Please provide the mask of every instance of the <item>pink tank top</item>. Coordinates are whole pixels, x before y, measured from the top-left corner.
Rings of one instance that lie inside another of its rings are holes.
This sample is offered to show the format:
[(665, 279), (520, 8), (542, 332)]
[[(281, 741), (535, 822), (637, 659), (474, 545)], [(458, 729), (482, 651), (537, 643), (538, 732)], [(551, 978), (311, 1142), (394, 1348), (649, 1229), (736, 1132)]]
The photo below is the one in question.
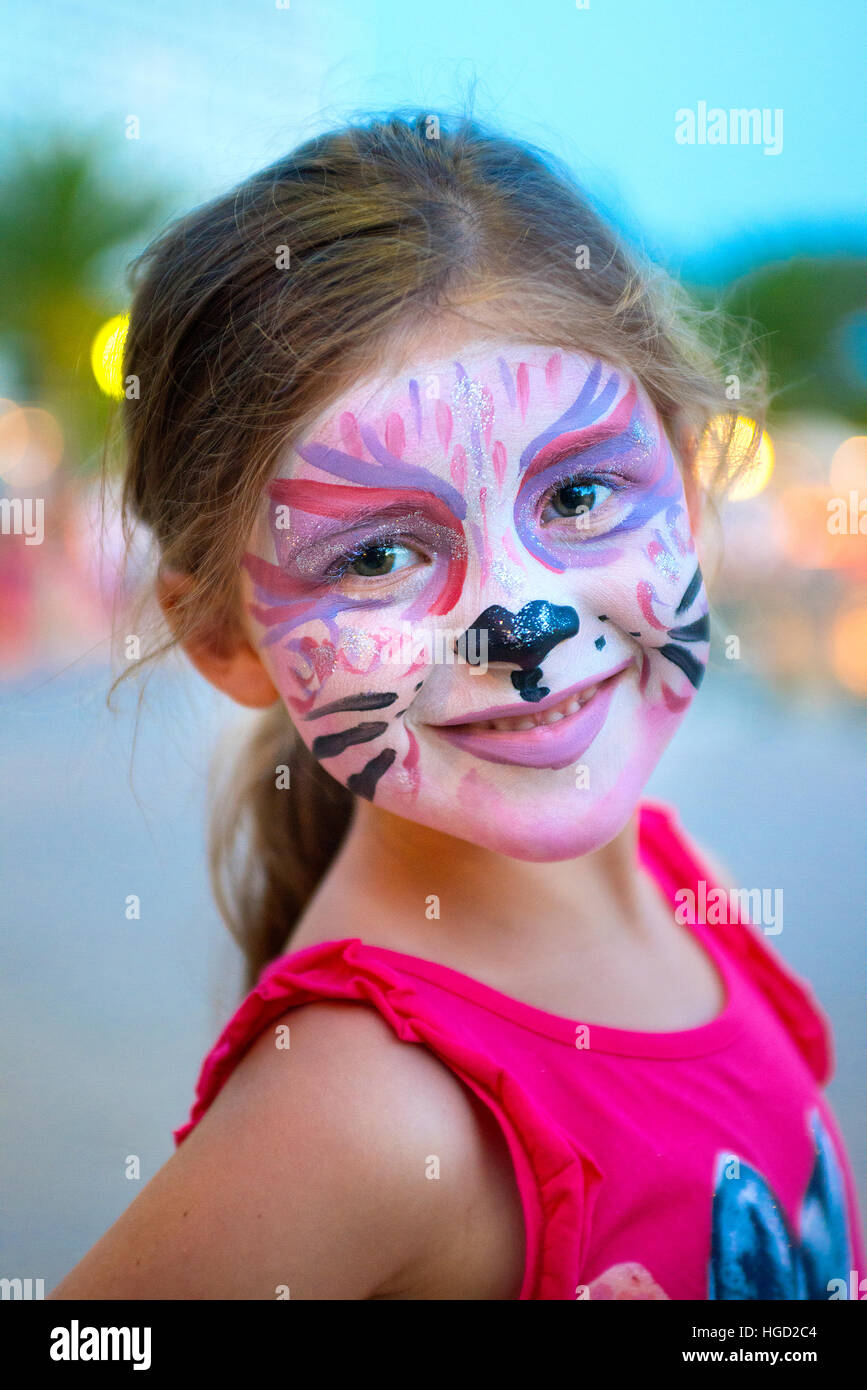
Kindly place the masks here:
[[(737, 921), (715, 926), (696, 924), (693, 912), (688, 923), (721, 971), (728, 996), (722, 1013), (708, 1024), (680, 1032), (644, 1032), (580, 1023), (531, 1007), (451, 968), (353, 938), (324, 942), (279, 958), (267, 966), (203, 1063), (190, 1118), (173, 1136), (179, 1145), (199, 1120), (255, 1038), (289, 1009), (318, 999), (360, 1001), (377, 1010), (402, 1042), (425, 1045), (489, 1107), (502, 1129), (512, 1157), (525, 1220), (526, 1262), (519, 1299), (816, 1299), (856, 1296), (864, 1264), (854, 1185), (839, 1131), (821, 1090), (833, 1071), (829, 1025), (806, 984), (785, 967), (756, 929)], [(679, 889), (710, 893), (715, 883), (668, 808), (646, 802), (640, 809), (640, 859), (674, 907)]]

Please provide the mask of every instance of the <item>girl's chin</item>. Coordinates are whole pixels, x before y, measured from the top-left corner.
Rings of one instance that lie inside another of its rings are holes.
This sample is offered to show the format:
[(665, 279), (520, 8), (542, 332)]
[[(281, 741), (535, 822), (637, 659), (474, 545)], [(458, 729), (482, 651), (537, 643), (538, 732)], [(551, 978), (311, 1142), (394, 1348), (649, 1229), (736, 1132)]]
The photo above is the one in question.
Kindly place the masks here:
[(438, 787), (423, 781), (414, 795), (384, 795), (377, 799), (384, 808), (431, 829), (514, 859), (542, 862), (576, 858), (603, 848), (622, 831), (636, 811), (645, 785), (668, 740), (647, 741), (624, 756), (623, 744), (612, 730), (613, 745), (588, 752), (585, 765), (557, 770), (523, 769), (482, 761), (456, 749)]
[(623, 786), (602, 795), (576, 788), (570, 779), (565, 788), (551, 789), (544, 796), (496, 793), (471, 774), (464, 778), (455, 803), (425, 804), (421, 797), (412, 805), (382, 800), (382, 807), (435, 831), (467, 842), (485, 850), (523, 861), (552, 862), (580, 857), (603, 847), (622, 831), (634, 813), (640, 788)]

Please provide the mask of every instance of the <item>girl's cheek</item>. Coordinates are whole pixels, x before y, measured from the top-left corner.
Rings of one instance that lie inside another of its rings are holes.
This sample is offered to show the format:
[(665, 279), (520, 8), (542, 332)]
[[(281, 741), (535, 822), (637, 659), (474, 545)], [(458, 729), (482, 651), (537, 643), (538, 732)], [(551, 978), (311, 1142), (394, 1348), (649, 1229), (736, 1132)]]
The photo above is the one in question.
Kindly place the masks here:
[(425, 681), (428, 659), (407, 641), (407, 631), (382, 624), (367, 629), (346, 621), (327, 624), (316, 622), (306, 625), (288, 638), (268, 658), (274, 679), (305, 745), (330, 774), (356, 794), (372, 800), (383, 775), (390, 771), (389, 783), (415, 796), (419, 787), (419, 748), (413, 733), (402, 723), (405, 712)]
[(651, 702), (652, 710), (676, 715), (684, 712), (703, 679), (709, 653), (709, 622), (707, 596), (689, 527), (685, 501), (668, 507), (662, 525), (654, 526), (642, 534), (639, 555), (641, 566), (634, 583), (634, 603), (630, 616), (642, 646), (641, 691)]
[(617, 556), (610, 564), (573, 570), (578, 613), (601, 625), (596, 644), (600, 650), (605, 646), (638, 647), (639, 689), (646, 701), (670, 713), (683, 711), (700, 685), (708, 657), (709, 624), (707, 599), (689, 523), (684, 497), (670, 503), (644, 526), (617, 536)]
[(356, 692), (381, 693), (386, 690), (399, 692), (418, 680), (425, 663), (407, 640), (407, 631), (381, 625), (366, 629), (353, 623), (323, 623), (316, 621), (305, 625), (286, 637), (268, 656), (275, 681), (293, 714), (304, 714)]

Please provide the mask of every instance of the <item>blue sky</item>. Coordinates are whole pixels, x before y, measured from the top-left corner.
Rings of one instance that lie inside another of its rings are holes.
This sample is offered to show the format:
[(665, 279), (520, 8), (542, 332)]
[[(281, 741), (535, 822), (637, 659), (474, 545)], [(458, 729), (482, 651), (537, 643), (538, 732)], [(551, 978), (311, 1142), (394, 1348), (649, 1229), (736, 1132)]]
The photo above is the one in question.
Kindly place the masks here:
[[(784, 0), (731, 0), (718, 6), (689, 0), (590, 0), (586, 10), (569, 0), (439, 0), (432, 5), (402, 0), (251, 0), (152, 0), (144, 7), (89, 0), (68, 6), (38, 2), (7, 11), (5, 48), (0, 60), (0, 119), (8, 130), (102, 126), (108, 133), (106, 164), (113, 177), (168, 179), (182, 208), (230, 185), (309, 135), (357, 113), (411, 103), (428, 110), (458, 104), (475, 77), (477, 115), (566, 158), (593, 192), (654, 253), (673, 266), (707, 259), (731, 243), (760, 243), (781, 227), (796, 227), (804, 251), (867, 244), (864, 137), (867, 90), (863, 68), (866, 10), (855, 0), (825, 0), (821, 6)], [(783, 149), (777, 156), (755, 146), (679, 145), (674, 138), (676, 110), (706, 106), (783, 110)], [(123, 121), (132, 113), (140, 119), (140, 140), (126, 140)]]

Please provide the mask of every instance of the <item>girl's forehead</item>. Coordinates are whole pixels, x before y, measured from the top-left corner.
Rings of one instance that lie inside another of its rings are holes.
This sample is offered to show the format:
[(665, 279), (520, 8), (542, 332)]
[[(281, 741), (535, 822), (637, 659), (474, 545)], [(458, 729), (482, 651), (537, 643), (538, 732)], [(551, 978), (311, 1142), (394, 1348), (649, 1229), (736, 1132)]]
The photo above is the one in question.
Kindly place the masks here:
[(404, 434), (407, 447), (423, 442), (423, 436), (430, 430), (432, 443), (450, 416), (457, 436), (462, 426), (489, 434), (493, 426), (499, 438), (516, 441), (535, 423), (552, 421), (581, 395), (591, 377), (607, 386), (607, 398), (613, 408), (634, 383), (647, 411), (652, 409), (640, 385), (627, 370), (590, 354), (532, 343), (482, 341), (445, 353), (415, 354), (399, 367), (372, 372), (333, 400), (299, 442), (315, 441), (334, 445), (346, 437), (348, 418), (383, 429), (390, 423), (391, 434)]

